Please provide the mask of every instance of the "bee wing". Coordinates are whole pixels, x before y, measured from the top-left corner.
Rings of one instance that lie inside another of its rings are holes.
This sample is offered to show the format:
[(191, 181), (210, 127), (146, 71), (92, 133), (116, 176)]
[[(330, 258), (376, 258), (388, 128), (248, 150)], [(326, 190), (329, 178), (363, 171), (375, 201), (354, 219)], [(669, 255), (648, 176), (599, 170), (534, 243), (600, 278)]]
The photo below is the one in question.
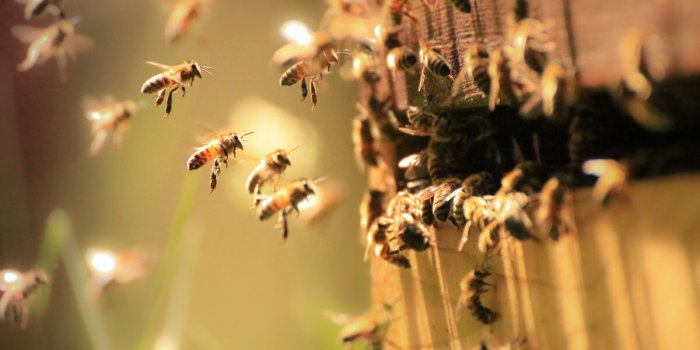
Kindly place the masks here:
[(108, 135), (108, 131), (103, 129), (98, 129), (100, 130), (97, 130), (94, 137), (89, 149), (89, 155), (92, 156), (96, 156), (104, 145)]
[(342, 313), (340, 313), (329, 311), (324, 311), (323, 314), (332, 322), (337, 325), (344, 325), (349, 323), (356, 319), (357, 317)]
[(90, 50), (94, 45), (94, 41), (86, 36), (78, 34), (74, 34), (67, 38), (63, 45), (64, 48), (69, 57), (74, 61), (77, 55), (78, 54)]
[(316, 56), (318, 52), (317, 47), (310, 45), (303, 45), (293, 42), (285, 45), (273, 53), (272, 62), (276, 65), (283, 67), (285, 67), (294, 63), (305, 60), (309, 60)]
[(14, 36), (22, 42), (26, 44), (30, 44), (36, 40), (42, 33), (44, 29), (23, 25), (16, 25), (11, 28), (11, 31)]
[(160, 68), (164, 71), (168, 71), (172, 69), (171, 68), (170, 66), (159, 63), (152, 61), (148, 61), (144, 63)]
[(416, 129), (405, 127), (399, 127), (399, 131), (412, 136), (425, 137), (433, 136), (432, 135), (432, 133), (428, 132), (421, 131)]

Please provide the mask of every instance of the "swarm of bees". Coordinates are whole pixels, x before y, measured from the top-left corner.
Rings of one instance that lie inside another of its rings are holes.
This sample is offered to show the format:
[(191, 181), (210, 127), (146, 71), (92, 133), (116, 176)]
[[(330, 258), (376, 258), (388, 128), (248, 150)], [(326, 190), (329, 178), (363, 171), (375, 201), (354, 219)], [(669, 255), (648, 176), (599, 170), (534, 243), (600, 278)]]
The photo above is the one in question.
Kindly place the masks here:
[(48, 277), (45, 271), (41, 270), (32, 270), (24, 273), (14, 270), (8, 269), (0, 270), (0, 320), (5, 321), (25, 329), (28, 326), (31, 303), (42, 287), (48, 283)]

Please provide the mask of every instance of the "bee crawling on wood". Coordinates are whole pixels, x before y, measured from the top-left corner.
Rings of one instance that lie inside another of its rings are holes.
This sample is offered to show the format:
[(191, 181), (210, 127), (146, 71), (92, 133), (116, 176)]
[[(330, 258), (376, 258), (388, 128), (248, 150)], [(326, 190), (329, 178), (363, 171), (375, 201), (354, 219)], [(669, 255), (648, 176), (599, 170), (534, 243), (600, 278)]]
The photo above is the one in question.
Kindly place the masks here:
[(365, 253), (365, 261), (369, 259), (370, 252), (373, 250), (375, 255), (390, 263), (400, 267), (407, 268), (411, 267), (410, 261), (401, 251), (398, 240), (398, 237), (395, 232), (396, 222), (389, 217), (384, 215), (377, 218), (368, 229), (367, 236), (367, 243)]
[(276, 186), (279, 178), (289, 165), (291, 166), (289, 155), (293, 150), (289, 152), (283, 149), (279, 149), (265, 156), (254, 169), (250, 174), (246, 182), (246, 187), (249, 193), (254, 195), (254, 206), (259, 205), (262, 186), (267, 182), (273, 180), (273, 190), (276, 190)]
[(48, 277), (45, 271), (41, 270), (34, 270), (24, 273), (14, 270), (6, 269), (0, 271), (0, 291), (2, 296), (0, 298), (0, 320), (9, 322), (25, 329), (28, 325), (30, 304), (40, 288), (48, 283)]
[(230, 132), (221, 135), (211, 140), (206, 144), (198, 148), (189, 158), (187, 162), (188, 171), (195, 170), (201, 167), (208, 162), (214, 159), (214, 164), (211, 171), (210, 190), (210, 194), (216, 188), (221, 169), (221, 162), (228, 167), (228, 160), (230, 153), (236, 158), (236, 149), (243, 150), (242, 138), (254, 132), (250, 132), (242, 135), (234, 132)]
[(100, 150), (111, 133), (115, 145), (121, 144), (122, 137), (127, 128), (129, 119), (137, 111), (137, 104), (129, 100), (117, 101), (111, 96), (106, 96), (101, 99), (86, 97), (82, 100), (86, 118), (92, 123), (92, 130), (93, 140), (90, 146), (89, 153), (92, 156), (96, 155)]
[(17, 66), (17, 70), (21, 72), (27, 71), (35, 66), (43, 63), (52, 58), (56, 60), (58, 66), (61, 82), (67, 79), (66, 65), (69, 58), (73, 60), (76, 58), (77, 54), (89, 50), (93, 45), (92, 40), (75, 32), (75, 26), (81, 21), (77, 16), (70, 19), (64, 19), (44, 28), (38, 28), (22, 25), (13, 26), (11, 30), (13, 35), (22, 42), (29, 45), (26, 58)]
[(352, 316), (331, 312), (325, 312), (325, 315), (335, 324), (342, 326), (339, 335), (346, 348), (350, 348), (354, 342), (363, 342), (371, 349), (382, 349), (385, 342), (397, 348), (397, 346), (386, 339), (386, 335), (391, 325), (392, 319), (392, 306), (386, 303), (381, 306), (377, 306), (360, 316)]
[(422, 91), (425, 80), (425, 74), (426, 70), (432, 74), (440, 77), (444, 77), (454, 81), (451, 75), (452, 68), (445, 58), (427, 43), (423, 41), (420, 42), (419, 60), (422, 65), (421, 74), (419, 84), (418, 91)]
[(627, 201), (629, 200), (627, 193), (627, 183), (629, 171), (629, 165), (612, 159), (595, 159), (584, 162), (582, 167), (584, 173), (599, 177), (593, 189), (593, 197), (604, 205), (608, 205), (612, 197)]
[(66, 18), (66, 14), (61, 5), (62, 0), (15, 0), (18, 4), (22, 4), (26, 5), (24, 15), (27, 21), (31, 20), (41, 15), (46, 12), (48, 12), (57, 17), (62, 19)]
[(170, 115), (172, 108), (172, 95), (176, 90), (181, 89), (183, 98), (185, 95), (185, 85), (192, 86), (196, 76), (202, 78), (201, 72), (203, 71), (211, 75), (213, 74), (208, 70), (214, 67), (200, 65), (195, 60), (190, 60), (177, 65), (170, 66), (151, 61), (145, 63), (160, 68), (163, 72), (153, 76), (144, 82), (141, 88), (141, 93), (149, 94), (154, 93), (158, 93), (155, 103), (157, 107), (163, 102), (167, 90), (170, 89), (166, 104), (166, 118)]
[(278, 212), (280, 215), (279, 223), (283, 228), (283, 238), (286, 239), (289, 233), (287, 220), (287, 216), (291, 211), (295, 211), (299, 212), (299, 204), (310, 196), (315, 195), (316, 192), (314, 186), (320, 179), (315, 180), (301, 179), (290, 183), (279, 189), (271, 195), (262, 196), (262, 200), (258, 209), (258, 216), (261, 221), (269, 218)]
[(568, 187), (561, 180), (556, 177), (552, 177), (546, 182), (538, 196), (538, 205), (534, 215), (534, 220), (538, 226), (546, 232), (555, 240), (560, 236), (564, 234), (576, 234), (576, 225), (574, 217), (573, 198), (573, 194)]
[(485, 269), (477, 267), (466, 275), (460, 282), (460, 288), (461, 292), (456, 309), (459, 311), (461, 308), (466, 307), (478, 321), (484, 324), (489, 324), (495, 322), (498, 318), (498, 314), (489, 308), (483, 305), (481, 301), (481, 295), (489, 290), (494, 285), (484, 281), (492, 274)]

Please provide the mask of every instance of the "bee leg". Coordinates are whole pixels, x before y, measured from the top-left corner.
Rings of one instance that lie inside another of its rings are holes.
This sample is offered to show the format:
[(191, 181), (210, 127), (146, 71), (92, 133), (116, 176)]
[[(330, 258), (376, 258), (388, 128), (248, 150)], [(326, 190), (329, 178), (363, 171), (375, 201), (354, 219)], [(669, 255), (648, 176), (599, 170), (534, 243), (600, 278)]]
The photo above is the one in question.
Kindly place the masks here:
[(186, 92), (185, 86), (183, 85), (181, 85), (182, 95), (182, 97), (184, 97)]
[(164, 118), (166, 118), (170, 115), (172, 108), (172, 96), (174, 91), (177, 90), (177, 86), (176, 88), (170, 90), (170, 92), (169, 92), (166, 104), (166, 114)]
[(313, 78), (310, 83), (311, 87), (312, 108), (312, 110), (316, 107), (317, 101), (317, 97), (316, 90), (315, 81)]
[[(222, 152), (224, 155), (222, 162), (226, 165), (226, 169), (228, 166), (228, 159), (229, 155), (227, 150), (226, 149), (222, 144), (221, 146)], [(235, 146), (234, 148), (234, 158), (235, 156)]]
[(288, 213), (287, 210), (282, 210), (280, 216), (280, 222), (283, 228), (283, 239), (286, 240), (288, 236), (289, 231), (288, 227), (287, 216)]
[(163, 90), (160, 90), (156, 99), (155, 105), (156, 107), (160, 105), (163, 101), (165, 97), (166, 89), (161, 89)]
[(421, 72), (418, 89), (419, 92), (422, 91), (424, 85), (425, 79), (425, 72), (426, 68), (425, 67), (425, 63), (423, 63), (423, 68), (422, 66)]
[(308, 90), (306, 80), (305, 78), (302, 78), (301, 85), (302, 98), (299, 102), (304, 101), (308, 94)]
[(210, 194), (213, 192), (216, 187), (218, 182), (218, 178), (220, 174), (221, 169), (220, 168), (220, 158), (216, 158), (213, 167), (212, 166), (210, 185)]

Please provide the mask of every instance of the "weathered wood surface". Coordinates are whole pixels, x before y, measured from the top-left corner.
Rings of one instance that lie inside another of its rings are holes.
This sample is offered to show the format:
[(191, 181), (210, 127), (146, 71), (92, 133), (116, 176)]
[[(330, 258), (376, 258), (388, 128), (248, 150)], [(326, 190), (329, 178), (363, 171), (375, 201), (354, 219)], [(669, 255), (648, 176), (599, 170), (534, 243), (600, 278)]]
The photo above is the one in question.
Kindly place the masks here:
[[(448, 224), (436, 228), (438, 248), (429, 253), (412, 254), (413, 269), (401, 270), (377, 258), (372, 261), (372, 295), (376, 304), (387, 301), (395, 303), (395, 320), (388, 337), (390, 341), (406, 349), (475, 349), (483, 340), (503, 344), (519, 339), (525, 339), (524, 349), (700, 349), (700, 259), (700, 175), (692, 174), (631, 183), (628, 202), (614, 202), (610, 207), (603, 207), (592, 199), (590, 189), (582, 189), (575, 192), (578, 235), (562, 237), (557, 243), (550, 240), (518, 242), (512, 239), (504, 239), (497, 253), (487, 257), (477, 251), (473, 238), (462, 253), (455, 251), (461, 233)], [(494, 272), (495, 293), (484, 295), (484, 304), (501, 314), (501, 319), (489, 326), (480, 324), (465, 310), (459, 315), (455, 314), (460, 278), (483, 261)]]

